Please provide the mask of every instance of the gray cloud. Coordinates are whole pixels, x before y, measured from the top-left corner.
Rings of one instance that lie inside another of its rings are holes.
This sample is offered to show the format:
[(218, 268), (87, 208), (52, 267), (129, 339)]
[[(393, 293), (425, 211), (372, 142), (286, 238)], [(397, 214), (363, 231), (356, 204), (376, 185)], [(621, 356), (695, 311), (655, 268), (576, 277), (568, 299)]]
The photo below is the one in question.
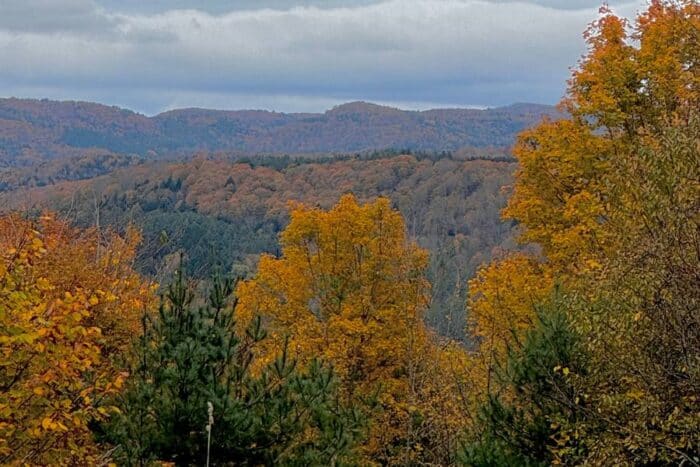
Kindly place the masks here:
[[(128, 0), (121, 10), (116, 0), (99, 4), (86, 0), (17, 0), (17, 5), (0, 7), (0, 94), (61, 98), (73, 97), (127, 106), (150, 113), (178, 106), (273, 108), (277, 110), (320, 110), (345, 100), (363, 99), (421, 107), (440, 105), (498, 105), (519, 101), (556, 102), (562, 94), (568, 71), (584, 50), (580, 32), (596, 15), (597, 3), (582, 0), (523, 2), (464, 0), (437, 0), (335, 1), (320, 8), (312, 2), (290, 4), (282, 1), (254, 2), (267, 8), (252, 9), (252, 1), (237, 2), (238, 9), (218, 11), (227, 2), (211, 0), (197, 3), (177, 0), (145, 12), (136, 7), (136, 0)], [(642, 4), (642, 0), (616, 5), (621, 14), (632, 15)], [(196, 5), (199, 9), (172, 9)]]
[[(155, 13), (179, 9), (195, 9), (215, 14), (220, 14), (236, 10), (250, 10), (269, 9), (286, 10), (301, 6), (311, 6), (328, 9), (343, 7), (349, 8), (379, 3), (383, 0), (237, 0), (233, 3), (229, 0), (200, 0), (195, 2), (191, 0), (98, 0), (100, 4), (109, 9), (121, 11), (144, 13)], [(597, 8), (604, 2), (600, 0), (485, 0), (494, 3), (524, 3), (535, 4), (557, 9), (572, 9)]]
[(103, 14), (98, 4), (91, 0), (7, 0), (0, 3), (0, 30), (4, 30), (25, 33), (48, 33), (67, 32), (73, 34), (89, 31), (93, 32), (111, 30), (115, 25), (115, 18)]
[[(520, 0), (524, 3), (527, 3), (539, 5), (555, 9), (571, 10), (582, 9), (591, 9), (600, 7), (604, 2), (601, 0)], [(518, 1), (518, 0), (487, 0), (496, 3), (512, 3)], [(612, 5), (622, 2), (609, 1), (605, 2)]]
[(232, 11), (269, 9), (284, 10), (302, 6), (312, 6), (320, 8), (331, 9), (341, 7), (356, 7), (380, 2), (382, 0), (237, 0), (233, 3), (229, 0), (201, 0), (197, 1), (187, 0), (98, 0), (101, 5), (110, 10), (135, 13), (160, 13), (180, 9), (195, 9), (213, 14), (220, 14)]

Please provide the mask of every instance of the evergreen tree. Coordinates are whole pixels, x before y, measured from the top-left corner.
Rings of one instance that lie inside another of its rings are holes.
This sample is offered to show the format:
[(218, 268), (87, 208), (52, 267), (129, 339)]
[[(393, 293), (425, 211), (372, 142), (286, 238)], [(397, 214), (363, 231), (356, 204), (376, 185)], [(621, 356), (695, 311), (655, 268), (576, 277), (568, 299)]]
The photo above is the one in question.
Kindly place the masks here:
[(506, 362), (499, 367), (500, 390), (496, 393), (489, 395), (487, 401), (479, 408), (478, 421), (459, 454), (459, 460), (463, 465), (478, 466), (540, 466), (551, 465), (558, 455), (565, 454), (569, 460), (577, 458), (579, 451), (583, 448), (570, 428), (584, 413), (583, 399), (577, 391), (575, 382), (577, 377), (585, 372), (585, 360), (578, 335), (573, 331), (565, 308), (567, 304), (558, 295), (549, 302), (536, 307), (537, 325), (527, 333), (521, 345), (514, 345), (508, 351)]
[(212, 405), (214, 422), (211, 428), (211, 464), (216, 465), (231, 463), (238, 465), (340, 465), (352, 463), (357, 445), (365, 430), (365, 417), (361, 410), (344, 406), (337, 397), (337, 381), (332, 369), (314, 360), (304, 371), (296, 369), (296, 362), (288, 357), (286, 345), (280, 351), (280, 355), (258, 375), (251, 372), (254, 346), (266, 337), (260, 319), (253, 320), (243, 336), (236, 335), (234, 316), (236, 301), (233, 295), (235, 281), (219, 277), (213, 279), (206, 300), (195, 293), (181, 270), (162, 298), (158, 314), (143, 317), (143, 333), (134, 349), (131, 376), (119, 403), (122, 412), (107, 428), (107, 439), (120, 447), (115, 454), (127, 465), (144, 465), (155, 460), (165, 460), (181, 465), (203, 465), (207, 457), (208, 402)]

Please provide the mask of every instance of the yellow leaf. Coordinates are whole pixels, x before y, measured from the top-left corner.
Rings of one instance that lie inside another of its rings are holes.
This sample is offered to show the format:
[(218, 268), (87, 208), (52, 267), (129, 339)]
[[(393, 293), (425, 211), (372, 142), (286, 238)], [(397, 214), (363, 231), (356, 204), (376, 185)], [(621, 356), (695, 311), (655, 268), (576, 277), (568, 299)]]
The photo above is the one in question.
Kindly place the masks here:
[(43, 419), (41, 424), (42, 426), (45, 430), (49, 430), (51, 427), (53, 423), (51, 419), (47, 417)]

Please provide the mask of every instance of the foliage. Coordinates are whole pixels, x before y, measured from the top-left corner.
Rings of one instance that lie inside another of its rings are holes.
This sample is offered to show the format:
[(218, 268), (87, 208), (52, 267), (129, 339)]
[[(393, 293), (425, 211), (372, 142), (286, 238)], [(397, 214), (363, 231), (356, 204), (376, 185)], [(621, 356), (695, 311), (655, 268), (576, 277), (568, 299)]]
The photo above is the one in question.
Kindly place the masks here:
[(551, 272), (548, 265), (544, 264), (525, 254), (513, 254), (503, 259), (492, 263), (482, 268), (470, 282), (470, 293), (468, 307), (472, 335), (478, 338), (480, 356), (486, 358), (491, 362), (495, 362), (505, 357), (505, 352), (509, 345), (522, 336), (524, 331), (531, 328), (535, 320), (534, 305), (542, 301), (550, 295), (554, 284)]
[(700, 254), (697, 248), (700, 229), (697, 216), (699, 210), (700, 190), (696, 182), (690, 182), (700, 171), (700, 121), (695, 115), (689, 125), (665, 130), (653, 147), (640, 147), (634, 156), (618, 165), (619, 184), (608, 227), (620, 244), (597, 277), (599, 288), (587, 313), (581, 315), (577, 322), (588, 338), (587, 345), (593, 349), (607, 349), (607, 353), (593, 352), (595, 365), (600, 371), (588, 381), (588, 392), (600, 408), (602, 421), (610, 425), (605, 451), (599, 451), (601, 462), (625, 456), (635, 462), (679, 462), (700, 449), (699, 422), (697, 415), (700, 405), (697, 395), (700, 388), (700, 293), (697, 286), (699, 274)]
[(558, 294), (541, 304), (532, 305), (536, 318), (531, 328), (525, 333), (524, 340), (509, 347), (505, 365), (499, 368), (499, 391), (489, 395), (486, 401), (479, 409), (479, 422), (473, 429), (472, 440), (463, 447), (458, 460), (464, 465), (495, 466), (510, 465), (539, 466), (550, 465), (559, 459), (553, 455), (554, 450), (559, 453), (565, 452), (568, 460), (580, 459), (582, 447), (576, 438), (578, 432), (570, 429), (582, 416), (584, 400), (577, 391), (575, 380), (586, 376), (586, 360), (580, 337), (573, 328), (567, 316), (568, 300)]
[[(395, 146), (422, 150), (438, 141), (443, 149), (506, 139), (529, 122), (538, 109), (518, 107), (480, 111), (405, 112), (362, 103), (345, 104), (322, 115), (291, 115), (251, 112), (175, 111), (151, 118), (91, 104), (1, 100), (6, 162), (18, 166), (50, 155), (86, 157), (56, 185), (3, 194), (3, 205), (16, 206), (26, 197), (74, 214), (76, 223), (95, 228), (81, 233), (47, 216), (38, 224), (11, 214), (0, 219), (0, 461), (13, 464), (96, 464), (109, 460), (90, 428), (121, 448), (110, 455), (126, 463), (170, 462), (198, 465), (206, 457), (208, 402), (214, 410), (212, 455), (216, 463), (307, 465), (454, 464), (455, 439), (472, 417), (458, 460), (468, 465), (700, 465), (700, 218), (700, 6), (696, 0), (652, 0), (632, 25), (604, 7), (585, 35), (589, 49), (572, 75), (561, 109), (567, 119), (546, 121), (520, 135), (514, 151), (519, 167), (503, 225), (496, 222), (514, 166), (506, 162), (470, 160), (453, 153), (407, 155), (386, 151), (305, 162), (288, 156), (244, 160), (201, 156), (180, 164), (138, 163), (90, 147), (145, 153), (254, 145), (258, 151), (306, 151), (342, 147), (353, 152)], [(167, 276), (184, 246), (202, 277), (217, 263), (249, 275), (237, 288), (240, 304), (233, 299), (234, 281), (214, 278), (206, 298), (194, 292), (180, 272), (154, 313), (149, 286), (132, 270), (138, 236), (128, 228), (122, 238), (102, 231), (104, 226), (122, 224), (131, 219), (146, 229), (139, 266), (151, 275)], [(499, 257), (469, 281), (469, 351), (430, 332), (426, 321), (448, 336), (459, 336), (454, 304), (463, 307), (465, 278), (490, 257)], [(54, 182), (50, 166), (2, 174), (2, 188)], [(517, 222), (525, 252), (499, 256)], [(137, 336), (126, 383), (115, 357)], [(494, 115), (506, 122), (496, 130), (482, 118)], [(376, 401), (377, 410), (365, 418), (365, 405)], [(23, 144), (23, 134), (34, 135), (32, 144)], [(261, 252), (257, 273), (250, 274)]]
[(253, 273), (260, 253), (279, 254), (278, 235), (289, 222), (288, 200), (295, 200), (311, 206), (330, 208), (344, 193), (353, 192), (363, 203), (385, 195), (404, 217), (408, 234), (431, 253), (427, 274), (432, 286), (432, 298), (425, 316), (426, 323), (442, 335), (466, 341), (464, 311), (468, 278), (473, 276), (478, 266), (506, 248), (514, 248), (512, 222), (500, 222), (498, 213), (504, 207), (515, 164), (482, 160), (459, 160), (458, 156), (433, 159), (416, 155), (370, 156), (320, 163), (314, 159), (279, 170), (270, 167), (199, 158), (180, 164), (144, 164), (130, 167), (93, 180), (61, 183), (24, 192), (11, 192), (1, 198), (10, 206), (24, 208), (28, 198), (38, 206), (48, 206), (74, 219), (76, 224), (85, 227), (99, 223), (117, 228), (131, 221), (141, 229), (144, 239), (138, 251), (137, 266), (142, 273), (160, 279), (171, 273), (179, 251), (185, 251), (192, 275), (198, 278), (209, 278), (215, 266), (244, 276)]
[(211, 461), (215, 464), (234, 462), (239, 465), (344, 465), (352, 462), (358, 441), (364, 436), (365, 418), (359, 407), (351, 408), (341, 404), (337, 397), (337, 378), (330, 368), (313, 359), (304, 370), (298, 369), (285, 344), (276, 349), (277, 356), (256, 375), (251, 375), (251, 366), (255, 365), (254, 348), (266, 339), (259, 319), (254, 319), (240, 338), (234, 333), (236, 300), (232, 298), (235, 281), (218, 276), (212, 281), (208, 297), (200, 297), (187, 284), (181, 268), (164, 295), (157, 316), (143, 315), (143, 332), (134, 349), (131, 377), (118, 403), (122, 413), (107, 426), (107, 439), (122, 448), (117, 454), (122, 463), (142, 465), (152, 460), (171, 461), (179, 465), (203, 464), (207, 454), (207, 403), (213, 406), (214, 422), (211, 432)]
[(361, 206), (352, 196), (346, 195), (329, 211), (298, 206), (292, 211), (290, 224), (282, 235), (282, 257), (265, 256), (261, 258), (256, 277), (239, 285), (242, 318), (246, 323), (259, 314), (269, 323), (270, 338), (262, 355), (269, 359), (287, 338), (290, 352), (304, 362), (319, 356), (333, 364), (340, 378), (342, 391), (347, 400), (356, 401), (377, 395), (383, 411), (375, 417), (370, 440), (366, 447), (368, 455), (381, 462), (407, 462), (414, 456), (421, 457), (422, 443), (435, 444), (428, 434), (423, 441), (418, 433), (423, 425), (436, 422), (431, 417), (442, 417), (449, 424), (453, 415), (444, 407), (432, 405), (440, 399), (440, 390), (448, 390), (450, 385), (440, 388), (432, 385), (442, 380), (425, 378), (432, 367), (440, 364), (441, 359), (421, 319), (429, 300), (429, 285), (424, 276), (428, 260), (426, 252), (407, 240), (402, 218), (384, 198)]
[(2, 355), (0, 370), (0, 459), (2, 463), (52, 464), (82, 461), (95, 462), (99, 451), (93, 441), (88, 424), (103, 419), (113, 410), (105, 400), (123, 385), (124, 376), (114, 361), (114, 356), (126, 347), (138, 321), (138, 309), (147, 306), (150, 289), (131, 268), (137, 237), (135, 233), (124, 239), (111, 235), (100, 235), (98, 231), (79, 232), (47, 215), (35, 223), (13, 214), (0, 218), (0, 249), (2, 256), (0, 267), (0, 351)]
[(26, 167), (17, 167), (0, 169), (0, 192), (16, 190), (23, 187), (27, 187), (52, 185), (64, 181), (88, 179), (109, 173), (119, 168), (130, 166), (143, 161), (139, 157), (128, 155), (117, 155), (96, 150), (86, 151), (83, 155), (39, 162)]
[[(696, 1), (652, 1), (633, 26), (605, 8), (586, 34), (590, 49), (571, 79), (567, 99), (561, 104), (571, 116), (566, 121), (547, 122), (521, 135), (515, 153), (521, 164), (506, 215), (521, 223), (524, 241), (538, 242), (544, 255), (541, 273), (529, 283), (531, 288), (557, 277), (578, 299), (577, 306), (567, 308), (568, 317), (590, 359), (588, 375), (580, 380), (578, 389), (587, 406), (582, 418), (573, 424), (577, 450), (555, 445), (549, 448), (551, 458), (563, 463), (621, 464), (625, 465), (698, 464), (700, 421), (700, 324), (698, 317), (700, 264), (698, 211), (700, 160), (699, 70), (696, 63), (700, 54), (700, 7)], [(505, 269), (479, 285), (483, 290), (497, 289), (499, 282), (512, 284), (489, 314), (476, 315), (477, 328), (489, 325), (488, 316), (509, 315), (507, 304), (519, 301), (528, 287)], [(520, 410), (529, 404), (528, 397), (517, 396), (514, 406)]]

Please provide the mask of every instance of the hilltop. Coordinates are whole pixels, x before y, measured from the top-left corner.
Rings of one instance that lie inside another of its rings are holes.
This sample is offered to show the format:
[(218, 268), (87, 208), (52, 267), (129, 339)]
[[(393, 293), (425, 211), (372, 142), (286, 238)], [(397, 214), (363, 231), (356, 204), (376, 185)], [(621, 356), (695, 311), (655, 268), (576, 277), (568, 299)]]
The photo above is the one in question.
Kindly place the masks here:
[(439, 109), (423, 111), (409, 111), (363, 102), (353, 102), (337, 106), (323, 113), (285, 113), (257, 110), (228, 111), (191, 108), (172, 110), (150, 117), (122, 108), (87, 102), (39, 100), (9, 98), (0, 100), (0, 166), (30, 165), (38, 161), (97, 153), (126, 154), (150, 157), (165, 157), (202, 151), (259, 154), (340, 153), (379, 150), (390, 148), (431, 151), (457, 150), (463, 148), (510, 147), (519, 131), (536, 123), (544, 116), (557, 117), (555, 107), (533, 104), (522, 104), (490, 109)]

